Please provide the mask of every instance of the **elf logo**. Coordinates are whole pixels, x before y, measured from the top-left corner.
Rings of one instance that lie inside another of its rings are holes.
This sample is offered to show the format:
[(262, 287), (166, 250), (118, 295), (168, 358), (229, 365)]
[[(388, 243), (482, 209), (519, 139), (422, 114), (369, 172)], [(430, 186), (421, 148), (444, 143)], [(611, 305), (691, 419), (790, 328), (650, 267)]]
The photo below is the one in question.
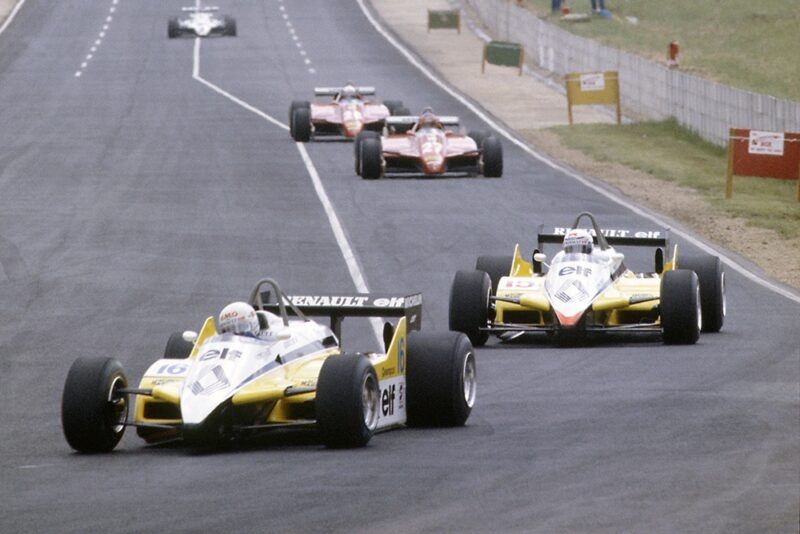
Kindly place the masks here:
[(383, 390), (382, 395), (382, 412), (384, 416), (394, 415), (395, 397), (396, 387), (393, 383)]

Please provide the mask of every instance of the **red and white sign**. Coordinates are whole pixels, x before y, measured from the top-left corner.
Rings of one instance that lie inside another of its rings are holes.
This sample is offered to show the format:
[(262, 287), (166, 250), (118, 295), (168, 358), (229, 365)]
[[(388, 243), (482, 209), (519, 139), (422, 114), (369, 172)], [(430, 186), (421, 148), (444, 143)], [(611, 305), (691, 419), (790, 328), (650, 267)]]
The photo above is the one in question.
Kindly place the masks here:
[(580, 75), (580, 85), (581, 91), (601, 91), (605, 89), (605, 84), (604, 75), (601, 71), (597, 73), (585, 73)]
[(750, 130), (749, 134), (748, 153), (753, 154), (769, 155), (780, 156), (784, 155), (784, 132), (771, 132)]

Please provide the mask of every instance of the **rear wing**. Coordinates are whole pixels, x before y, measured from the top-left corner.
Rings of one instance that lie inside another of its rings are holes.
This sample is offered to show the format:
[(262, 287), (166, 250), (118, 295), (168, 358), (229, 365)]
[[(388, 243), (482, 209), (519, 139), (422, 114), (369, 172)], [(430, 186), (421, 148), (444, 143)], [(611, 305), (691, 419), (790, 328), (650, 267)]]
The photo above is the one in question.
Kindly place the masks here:
[[(601, 229), (602, 238), (598, 239), (596, 230), (591, 228), (587, 230), (594, 236), (594, 241), (602, 246), (601, 239), (609, 246), (631, 246), (668, 247), (669, 239), (669, 229), (662, 231), (639, 231), (627, 229)], [(540, 225), (537, 238), (539, 250), (543, 250), (544, 244), (561, 244), (569, 228), (565, 227), (547, 227)]]
[[(417, 116), (391, 116), (386, 118), (386, 124), (391, 126), (398, 125), (413, 125), (418, 121), (419, 117)], [(437, 118), (441, 124), (446, 127), (458, 127), (460, 123), (458, 116), (441, 116)]]
[[(290, 305), (286, 310), (289, 315), (298, 316), (295, 309), (301, 312), (300, 316), (304, 315), (313, 316), (326, 316), (330, 318), (331, 328), (336, 336), (340, 338), (342, 320), (346, 317), (405, 317), (408, 331), (421, 329), (422, 297), (420, 293), (409, 295), (365, 294), (303, 295), (283, 295)], [(280, 310), (272, 291), (263, 291), (261, 295), (264, 310), (276, 313)]]
[[(343, 87), (314, 87), (314, 96), (335, 96), (342, 91)], [(376, 88), (373, 86), (360, 86), (355, 88), (358, 95), (374, 95), (376, 92)]]
[(182, 7), (182, 12), (212, 12), (219, 11), (219, 7), (214, 6), (212, 7), (201, 7), (191, 6), (189, 7)]

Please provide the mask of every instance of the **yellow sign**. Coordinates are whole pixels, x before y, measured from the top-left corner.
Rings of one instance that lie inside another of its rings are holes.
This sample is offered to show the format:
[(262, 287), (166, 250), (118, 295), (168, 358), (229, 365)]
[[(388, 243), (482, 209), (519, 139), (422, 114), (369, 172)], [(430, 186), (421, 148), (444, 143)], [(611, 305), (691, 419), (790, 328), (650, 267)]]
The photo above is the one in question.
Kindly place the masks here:
[(566, 74), (566, 85), (568, 104), (569, 123), (573, 124), (572, 106), (579, 105), (612, 104), (616, 105), (617, 117), (617, 123), (621, 124), (621, 116), (618, 73), (614, 70), (604, 72), (572, 73)]

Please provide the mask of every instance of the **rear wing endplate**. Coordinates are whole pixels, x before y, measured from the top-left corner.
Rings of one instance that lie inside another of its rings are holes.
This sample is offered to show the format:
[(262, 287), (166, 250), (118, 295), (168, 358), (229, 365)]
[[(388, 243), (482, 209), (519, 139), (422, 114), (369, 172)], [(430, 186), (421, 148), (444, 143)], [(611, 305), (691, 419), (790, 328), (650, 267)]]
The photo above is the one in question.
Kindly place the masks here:
[[(406, 327), (408, 331), (420, 329), (422, 312), (422, 297), (420, 293), (403, 296), (382, 294), (346, 294), (324, 295), (286, 295), (287, 300), (293, 305), (285, 309), (289, 315), (296, 315), (292, 308), (296, 308), (303, 314), (310, 316), (326, 316), (330, 318), (331, 328), (336, 336), (340, 338), (342, 320), (346, 317), (405, 317), (407, 323)], [(274, 313), (280, 309), (271, 292), (266, 291), (261, 293), (264, 309)]]

